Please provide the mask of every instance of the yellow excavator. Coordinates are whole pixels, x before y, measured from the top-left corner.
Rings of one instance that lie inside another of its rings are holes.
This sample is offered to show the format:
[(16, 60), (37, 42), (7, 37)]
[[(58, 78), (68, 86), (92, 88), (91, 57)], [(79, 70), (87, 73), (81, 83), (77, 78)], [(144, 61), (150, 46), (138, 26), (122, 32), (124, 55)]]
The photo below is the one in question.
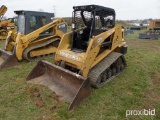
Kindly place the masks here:
[(11, 18), (3, 20), (2, 19), (7, 10), (7, 7), (4, 5), (2, 5), (0, 9), (0, 40), (5, 40), (7, 36), (8, 32), (8, 31), (12, 31), (15, 32), (16, 31), (16, 27), (14, 23), (15, 18)]
[(67, 26), (66, 22), (62, 19), (58, 18), (52, 21), (51, 18), (53, 18), (55, 14), (51, 13), (42, 12), (30, 11), (26, 11), (23, 10), (19, 11), (15, 11), (15, 12), (18, 16), (17, 22), (17, 27), (18, 31), (14, 33), (13, 31), (10, 31), (6, 39), (5, 49), (0, 49), (0, 70), (1, 70), (8, 67), (14, 66), (18, 64), (18, 61), (20, 61), (24, 59), (28, 61), (31, 61), (38, 58), (38, 59), (51, 54), (55, 53), (61, 38), (63, 34), (67, 32)]
[(124, 56), (127, 52), (128, 47), (124, 39), (124, 31), (120, 25), (115, 25), (115, 10), (110, 8), (105, 7), (96, 5), (87, 5), (85, 6), (74, 6), (73, 9), (74, 9), (72, 19), (72, 32), (67, 33), (62, 37), (59, 45), (56, 52), (55, 57), (55, 64), (52, 64), (44, 60), (39, 61), (27, 77), (26, 79), (29, 83), (33, 83), (40, 84), (47, 86), (56, 93), (59, 97), (59, 99), (68, 101), (70, 103), (69, 112), (78, 106), (91, 95), (91, 86), (98, 88), (103, 86), (109, 81), (125, 70), (126, 66), (126, 61)]

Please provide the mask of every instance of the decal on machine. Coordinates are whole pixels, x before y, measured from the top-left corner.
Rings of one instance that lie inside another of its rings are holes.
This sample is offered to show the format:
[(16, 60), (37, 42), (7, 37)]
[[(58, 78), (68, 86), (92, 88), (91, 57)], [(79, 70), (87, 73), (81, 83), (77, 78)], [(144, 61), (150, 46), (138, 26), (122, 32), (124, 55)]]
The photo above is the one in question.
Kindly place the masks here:
[(100, 43), (103, 39), (101, 36), (97, 41), (97, 43)]
[(71, 55), (71, 54), (60, 51), (59, 55), (60, 54), (62, 56), (67, 57), (65, 58), (70, 58), (70, 59), (79, 61), (79, 57), (74, 55)]
[(61, 28), (65, 28), (67, 26), (64, 24), (62, 24), (57, 27)]
[(14, 28), (14, 26), (7, 26), (7, 30), (15, 29)]

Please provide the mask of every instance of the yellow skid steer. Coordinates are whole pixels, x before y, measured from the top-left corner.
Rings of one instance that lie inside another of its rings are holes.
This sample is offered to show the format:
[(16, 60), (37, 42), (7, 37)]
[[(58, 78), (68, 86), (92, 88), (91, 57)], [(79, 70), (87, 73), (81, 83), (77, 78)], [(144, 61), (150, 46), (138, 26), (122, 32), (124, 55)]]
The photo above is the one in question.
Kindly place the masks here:
[(18, 31), (16, 32), (9, 31), (6, 41), (5, 48), (4, 50), (0, 48), (0, 60), (1, 58), (0, 65), (0, 70), (4, 69), (5, 68), (13, 66), (18, 64), (18, 62), (24, 59), (28, 61), (32, 61), (36, 59), (40, 59), (51, 54), (55, 53), (56, 50), (59, 44), (60, 40), (63, 35), (63, 34), (67, 32), (67, 26), (66, 22), (62, 19), (58, 18), (52, 21), (51, 17), (55, 17), (53, 13), (40, 12), (32, 11), (27, 11), (21, 10), (23, 11), (15, 11), (15, 12), (18, 16)]
[(55, 65), (43, 60), (38, 62), (37, 64), (30, 73), (26, 79), (28, 82), (32, 83), (41, 84), (47, 86), (52, 90), (58, 95), (64, 99), (71, 103), (69, 109), (72, 110), (81, 104), (85, 100), (90, 96), (91, 92), (91, 86), (98, 88), (104, 85), (123, 71), (126, 67), (126, 61), (123, 55), (127, 53), (127, 45), (123, 37), (123, 30), (121, 25), (115, 25), (115, 13), (114, 9), (96, 5), (88, 5), (84, 6), (77, 6), (73, 7), (74, 11), (73, 10), (72, 27), (72, 32), (66, 33), (62, 38), (55, 55)]

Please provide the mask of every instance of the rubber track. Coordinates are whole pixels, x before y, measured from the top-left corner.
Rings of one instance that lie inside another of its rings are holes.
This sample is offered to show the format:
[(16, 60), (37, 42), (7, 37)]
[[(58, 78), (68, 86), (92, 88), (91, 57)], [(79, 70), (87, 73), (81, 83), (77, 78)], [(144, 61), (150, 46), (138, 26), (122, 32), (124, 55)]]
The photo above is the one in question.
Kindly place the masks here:
[[(124, 57), (121, 53), (113, 52), (111, 53), (100, 62), (90, 70), (89, 75), (88, 77), (92, 86), (97, 88), (101, 87), (109, 81), (115, 77), (123, 71), (124, 71), (124, 70), (126, 67), (126, 61)], [(107, 81), (101, 83), (98, 85), (97, 86), (96, 82), (98, 78), (101, 74), (103, 72), (109, 68), (119, 57), (121, 57), (124, 64), (124, 69), (122, 70), (118, 73), (116, 75), (112, 76), (106, 80)]]
[[(58, 40), (61, 40), (58, 38), (54, 38), (50, 40), (47, 40), (46, 42), (39, 44), (38, 45), (26, 48), (23, 53), (23, 58), (28, 61), (32, 61), (38, 58), (34, 58), (28, 57), (28, 53), (33, 50), (39, 48), (43, 47), (52, 43)], [(37, 59), (41, 59), (45, 56), (40, 55), (42, 56), (36, 56), (40, 58)]]

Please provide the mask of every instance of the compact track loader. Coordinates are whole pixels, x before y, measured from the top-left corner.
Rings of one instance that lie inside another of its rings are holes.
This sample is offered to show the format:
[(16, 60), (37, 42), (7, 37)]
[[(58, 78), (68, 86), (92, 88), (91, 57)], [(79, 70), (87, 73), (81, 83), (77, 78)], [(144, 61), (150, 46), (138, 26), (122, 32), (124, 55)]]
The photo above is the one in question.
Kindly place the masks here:
[(126, 61), (123, 54), (127, 53), (127, 46), (124, 40), (123, 35), (124, 34), (121, 25), (115, 25), (115, 13), (114, 9), (109, 8), (96, 5), (89, 5), (85, 6), (77, 6), (73, 7), (74, 11), (73, 12), (72, 25), (73, 31), (65, 34), (62, 38), (56, 52), (55, 57), (55, 65), (43, 60), (39, 61), (30, 73), (26, 79), (29, 83), (33, 83), (40, 84), (47, 86), (63, 99), (71, 103), (69, 109), (72, 110), (81, 104), (85, 100), (90, 96), (91, 92), (91, 86), (98, 88), (104, 85), (113, 78), (122, 72), (126, 67)]
[(16, 27), (14, 23), (15, 18), (11, 18), (3, 20), (2, 19), (7, 10), (7, 7), (4, 5), (2, 5), (0, 9), (0, 40), (5, 40), (9, 31), (11, 31), (15, 32), (16, 31)]
[(23, 11), (15, 11), (15, 12), (18, 16), (18, 31), (16, 32), (11, 31), (9, 32), (7, 37), (5, 46), (5, 50), (1, 49), (0, 50), (0, 70), (9, 67), (13, 66), (18, 64), (18, 61), (20, 61), (24, 59), (28, 61), (31, 61), (38, 58), (38, 59), (44, 57), (45, 55), (49, 55), (55, 53), (61, 38), (63, 34), (67, 32), (67, 26), (66, 22), (62, 19), (58, 18), (52, 21), (51, 18), (55, 16), (54, 15), (53, 13), (40, 12), (30, 11), (25, 11), (21, 10)]

